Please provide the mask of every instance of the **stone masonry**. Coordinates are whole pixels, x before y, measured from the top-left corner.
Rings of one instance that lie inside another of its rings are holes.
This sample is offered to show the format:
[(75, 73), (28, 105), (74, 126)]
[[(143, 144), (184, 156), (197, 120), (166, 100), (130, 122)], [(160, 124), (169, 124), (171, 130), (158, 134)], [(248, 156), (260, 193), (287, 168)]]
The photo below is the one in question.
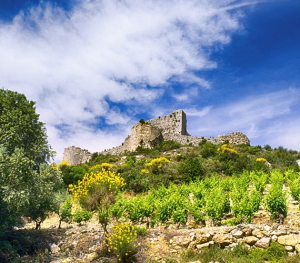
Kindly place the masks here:
[(120, 154), (126, 151), (134, 151), (138, 146), (142, 146), (146, 148), (151, 148), (159, 144), (163, 140), (172, 140), (180, 143), (184, 145), (189, 144), (196, 146), (204, 139), (205, 139), (209, 142), (216, 144), (223, 143), (227, 140), (232, 144), (250, 144), (250, 142), (246, 135), (240, 132), (234, 132), (223, 135), (218, 136), (215, 138), (209, 138), (190, 136), (187, 131), (187, 124), (186, 115), (183, 110), (177, 110), (168, 115), (149, 120), (144, 123), (138, 123), (132, 127), (131, 135), (126, 138), (124, 143), (120, 146), (101, 152), (104, 154), (111, 154), (115, 155)]
[[(134, 151), (139, 146), (146, 148), (152, 148), (160, 144), (164, 140), (172, 140), (180, 143), (184, 145), (189, 144), (196, 146), (204, 139), (205, 139), (209, 142), (216, 144), (223, 143), (227, 140), (232, 144), (250, 144), (250, 142), (246, 135), (240, 132), (234, 132), (218, 136), (215, 138), (209, 138), (190, 136), (187, 131), (187, 122), (186, 115), (183, 110), (177, 110), (168, 115), (149, 120), (145, 122), (140, 122), (134, 125), (131, 130), (131, 134), (125, 140), (123, 144), (117, 147), (101, 152), (103, 154), (108, 154), (117, 155), (125, 152), (126, 151)], [(63, 160), (67, 160), (71, 164), (76, 164), (83, 163), (89, 160), (91, 156), (88, 152), (77, 147), (71, 146), (73, 147), (66, 148), (65, 151)]]
[(84, 163), (89, 161), (91, 157), (91, 153), (88, 152), (88, 150), (81, 149), (80, 147), (70, 146), (72, 147), (65, 148), (63, 156), (63, 161), (67, 161), (69, 164), (73, 165), (77, 165), (81, 163)]

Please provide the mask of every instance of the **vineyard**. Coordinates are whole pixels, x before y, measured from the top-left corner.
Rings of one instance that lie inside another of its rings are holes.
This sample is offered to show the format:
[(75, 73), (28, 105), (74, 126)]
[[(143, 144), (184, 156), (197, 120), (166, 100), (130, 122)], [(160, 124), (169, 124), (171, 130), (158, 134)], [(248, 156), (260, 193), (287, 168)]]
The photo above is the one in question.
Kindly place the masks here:
[[(286, 216), (287, 212), (287, 193), (282, 190), (283, 184), (287, 184), (291, 190), (291, 194), (295, 200), (299, 200), (300, 186), (299, 182), (300, 174), (290, 170), (283, 174), (280, 171), (276, 170), (267, 174), (263, 172), (245, 172), (238, 176), (224, 178), (218, 177), (212, 177), (187, 184), (177, 185), (173, 184), (168, 187), (162, 186), (157, 189), (152, 189), (148, 194), (136, 196), (132, 198), (126, 198), (123, 194), (119, 194), (117, 202), (112, 207), (112, 214), (115, 218), (119, 219), (123, 217), (131, 221), (132, 223), (136, 223), (142, 220), (148, 221), (152, 227), (157, 223), (177, 223), (186, 224), (189, 213), (193, 217), (195, 224), (210, 219), (215, 225), (224, 224), (234, 225), (241, 223), (251, 223), (252, 216), (262, 207), (271, 213), (273, 219), (280, 219)], [(235, 217), (226, 221), (226, 215), (230, 213)]]
[[(288, 215), (288, 198), (299, 206), (300, 184), (300, 171), (297, 161), (300, 157), (298, 152), (282, 148), (274, 149), (268, 146), (231, 145), (227, 143), (218, 146), (204, 141), (197, 147), (189, 145), (180, 145), (171, 141), (166, 141), (159, 148), (149, 149), (138, 148), (136, 152), (129, 152), (122, 156), (102, 155), (95, 153), (89, 163), (73, 166), (65, 162), (50, 165), (52, 170), (62, 174), (63, 185), (57, 195), (55, 212), (59, 218), (59, 228), (75, 224), (84, 225), (91, 221), (93, 216), (97, 217), (100, 241), (93, 241), (98, 247), (97, 253), (122, 262), (161, 262), (163, 257), (157, 258), (154, 252), (154, 261), (137, 259), (140, 252), (145, 249), (138, 240), (153, 240), (148, 233), (156, 233), (157, 229), (165, 229), (166, 233), (175, 228), (174, 239), (165, 234), (164, 239), (179, 245), (172, 253), (181, 253), (181, 262), (189, 262), (187, 258), (200, 259), (204, 262), (209, 262), (214, 258), (229, 258), (226, 262), (245, 262), (243, 261), (230, 261), (233, 255), (223, 251), (224, 246), (237, 245), (231, 253), (242, 253), (249, 262), (262, 262), (277, 259), (273, 262), (284, 262), (289, 248), (295, 260), (299, 260), (296, 246), (281, 245), (276, 242), (270, 243), (270, 232), (256, 236), (243, 236), (243, 233), (263, 231), (252, 227), (248, 228), (259, 211), (268, 211), (269, 221), (283, 226)], [(182, 241), (180, 229), (192, 229), (196, 230), (220, 228), (225, 234), (200, 233), (194, 241)], [(232, 243), (232, 236), (239, 236), (242, 243), (247, 243), (248, 247)], [(222, 243), (222, 235), (228, 237), (227, 231), (234, 231), (229, 236), (230, 241)], [(69, 252), (68, 260), (76, 260), (75, 252)], [(297, 233), (292, 228), (279, 233)], [(60, 243), (60, 249), (65, 250), (68, 244)], [(183, 244), (187, 244), (190, 249), (181, 251)], [(102, 257), (97, 254), (92, 254), (96, 259)], [(39, 218), (40, 225), (46, 218)], [(176, 259), (171, 256), (169, 263)], [(258, 252), (263, 247), (265, 252)], [(269, 241), (267, 246), (262, 242)], [(240, 233), (241, 225), (244, 232)], [(202, 259), (207, 254), (208, 259)]]

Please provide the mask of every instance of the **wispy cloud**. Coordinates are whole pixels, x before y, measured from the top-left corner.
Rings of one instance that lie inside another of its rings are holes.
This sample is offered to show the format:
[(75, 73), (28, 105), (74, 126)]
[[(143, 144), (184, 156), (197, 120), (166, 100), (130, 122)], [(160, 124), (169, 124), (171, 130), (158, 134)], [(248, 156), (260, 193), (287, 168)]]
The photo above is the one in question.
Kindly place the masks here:
[[(289, 134), (294, 133), (300, 129), (300, 117), (295, 119), (293, 108), (299, 104), (300, 94), (300, 89), (291, 88), (289, 89), (255, 96), (249, 96), (235, 102), (206, 109), (195, 110), (189, 110), (190, 114), (188, 131), (193, 135), (202, 136), (215, 136), (234, 131), (240, 131), (246, 134), (254, 145), (259, 144), (285, 145), (287, 147), (292, 144), (294, 138), (284, 134), (287, 128), (290, 130)], [(300, 149), (299, 143), (294, 148)]]
[[(71, 10), (67, 12), (46, 2), (17, 15), (11, 23), (0, 23), (0, 83), (2, 87), (25, 93), (28, 98), (37, 101), (37, 110), (42, 121), (46, 123), (50, 142), (54, 149), (58, 151), (58, 158), (62, 157), (62, 148), (70, 145), (87, 146), (92, 151), (100, 150), (120, 143), (128, 133), (130, 125), (135, 122), (130, 105), (141, 108), (138, 110), (146, 112), (165, 91), (169, 89), (169, 83), (173, 80), (189, 83), (199, 87), (209, 88), (211, 84), (206, 80), (192, 75), (194, 71), (213, 69), (218, 65), (209, 58), (210, 53), (216, 45), (228, 44), (233, 33), (241, 28), (239, 21), (240, 14), (235, 14), (224, 9), (224, 1), (171, 0), (167, 1), (125, 0), (96, 1), (82, 0)], [(117, 133), (108, 132), (101, 126), (116, 125)], [(121, 104), (129, 107), (121, 109), (111, 108), (111, 102), (115, 105)], [(177, 99), (184, 100), (189, 98), (183, 94), (177, 95)], [(236, 1), (226, 1), (227, 6)], [(63, 126), (69, 128), (63, 130)]]

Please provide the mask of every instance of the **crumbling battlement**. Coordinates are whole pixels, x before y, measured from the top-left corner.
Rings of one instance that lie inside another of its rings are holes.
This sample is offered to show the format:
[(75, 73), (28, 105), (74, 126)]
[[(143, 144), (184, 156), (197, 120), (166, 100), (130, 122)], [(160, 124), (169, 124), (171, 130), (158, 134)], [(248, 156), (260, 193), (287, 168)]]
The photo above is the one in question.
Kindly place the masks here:
[(67, 161), (69, 164), (74, 165), (79, 165), (77, 164), (88, 162), (91, 158), (91, 153), (88, 152), (88, 150), (81, 149), (80, 147), (70, 146), (72, 147), (65, 148), (63, 156), (63, 161)]
[[(131, 130), (131, 134), (125, 140), (123, 144), (117, 147), (101, 152), (103, 154), (108, 154), (117, 155), (125, 152), (126, 151), (134, 151), (139, 146), (146, 148), (152, 148), (160, 144), (164, 140), (172, 140), (180, 143), (184, 145), (189, 144), (196, 146), (204, 139), (211, 143), (218, 144), (223, 143), (228, 140), (232, 144), (250, 144), (250, 142), (246, 135), (240, 132), (234, 132), (218, 136), (215, 138), (209, 138), (190, 136), (187, 131), (187, 122), (186, 115), (183, 110), (177, 110), (168, 115), (145, 121), (141, 121), (133, 126)], [(67, 160), (70, 164), (75, 165), (86, 162), (91, 158), (91, 154), (87, 150), (83, 150), (78, 147), (73, 146), (65, 149), (63, 160)]]
[(133, 126), (131, 131), (131, 135), (126, 138), (124, 143), (120, 146), (101, 152), (104, 154), (110, 154), (117, 155), (122, 153), (126, 151), (134, 151), (138, 146), (142, 146), (146, 148), (150, 148), (154, 147), (164, 140), (172, 140), (180, 143), (184, 145), (189, 144), (196, 146), (204, 139), (205, 139), (209, 142), (216, 144), (223, 143), (228, 140), (232, 144), (250, 144), (250, 142), (246, 135), (240, 132), (234, 132), (223, 135), (218, 136), (215, 138), (209, 138), (190, 136), (187, 131), (187, 124), (186, 115), (183, 110), (177, 110), (168, 115), (149, 120), (145, 122), (140, 122)]

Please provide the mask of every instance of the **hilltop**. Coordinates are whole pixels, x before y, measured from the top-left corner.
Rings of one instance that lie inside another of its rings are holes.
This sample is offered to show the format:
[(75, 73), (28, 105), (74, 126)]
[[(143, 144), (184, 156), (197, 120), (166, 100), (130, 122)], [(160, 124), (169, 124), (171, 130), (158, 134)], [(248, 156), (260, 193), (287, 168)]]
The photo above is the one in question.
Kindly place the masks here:
[[(177, 142), (183, 145), (191, 145), (196, 146), (204, 140), (214, 144), (220, 144), (226, 141), (232, 144), (250, 144), (250, 141), (247, 136), (240, 132), (234, 132), (212, 138), (213, 137), (208, 138), (192, 136), (187, 132), (187, 124), (186, 115), (183, 110), (177, 110), (166, 116), (160, 116), (157, 118), (146, 121), (142, 119), (131, 128), (131, 133), (120, 146), (99, 152), (99, 154), (119, 155), (126, 152), (133, 152), (139, 147), (151, 149), (160, 145), (164, 141), (172, 141)], [(84, 163), (90, 160), (91, 156), (90, 152), (74, 146), (72, 146), (65, 149), (63, 157), (63, 161), (66, 161), (73, 165)]]

